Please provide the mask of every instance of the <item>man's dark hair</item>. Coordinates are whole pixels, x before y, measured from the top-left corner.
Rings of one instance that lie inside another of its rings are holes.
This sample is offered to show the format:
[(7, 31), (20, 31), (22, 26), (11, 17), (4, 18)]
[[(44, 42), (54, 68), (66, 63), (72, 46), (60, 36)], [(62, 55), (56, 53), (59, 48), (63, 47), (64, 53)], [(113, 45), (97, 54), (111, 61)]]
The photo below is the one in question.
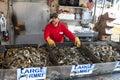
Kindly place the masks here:
[(50, 18), (57, 18), (58, 16), (58, 14), (56, 13), (54, 13), (50, 15)]
[(89, 0), (89, 2), (93, 2), (93, 0)]

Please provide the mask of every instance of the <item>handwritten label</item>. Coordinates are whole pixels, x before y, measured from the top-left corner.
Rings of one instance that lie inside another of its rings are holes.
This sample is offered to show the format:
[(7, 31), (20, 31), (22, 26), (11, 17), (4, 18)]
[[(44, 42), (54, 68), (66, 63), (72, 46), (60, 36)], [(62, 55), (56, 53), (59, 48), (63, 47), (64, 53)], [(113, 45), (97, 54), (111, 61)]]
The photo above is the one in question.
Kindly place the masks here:
[(45, 79), (46, 78), (46, 74), (47, 68), (45, 67), (41, 68), (27, 68), (21, 69), (17, 69), (17, 80), (32, 80), (41, 79)]
[(76, 65), (78, 66), (73, 65), (71, 71), (70, 76), (81, 75), (87, 74), (91, 74), (92, 73), (95, 66), (95, 64), (86, 64), (82, 65)]
[(117, 63), (114, 70), (112, 71), (120, 71), (120, 62), (117, 62)]

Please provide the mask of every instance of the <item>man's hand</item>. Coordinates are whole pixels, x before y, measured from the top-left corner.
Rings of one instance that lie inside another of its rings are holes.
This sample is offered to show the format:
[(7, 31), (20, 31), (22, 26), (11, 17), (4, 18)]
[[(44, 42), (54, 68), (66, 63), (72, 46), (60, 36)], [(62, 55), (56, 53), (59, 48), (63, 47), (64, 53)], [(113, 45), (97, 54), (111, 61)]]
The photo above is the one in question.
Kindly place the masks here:
[(80, 47), (81, 45), (80, 39), (77, 37), (75, 37), (75, 43), (74, 41), (75, 46)]
[(49, 37), (48, 36), (47, 41), (50, 47), (55, 47), (56, 45), (54, 41)]

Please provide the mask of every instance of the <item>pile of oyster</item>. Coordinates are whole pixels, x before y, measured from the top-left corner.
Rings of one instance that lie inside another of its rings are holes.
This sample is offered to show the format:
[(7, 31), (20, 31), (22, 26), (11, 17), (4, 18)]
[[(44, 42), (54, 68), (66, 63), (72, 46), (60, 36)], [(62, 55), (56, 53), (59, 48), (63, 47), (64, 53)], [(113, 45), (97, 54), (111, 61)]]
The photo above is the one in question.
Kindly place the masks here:
[(35, 48), (33, 47), (24, 47), (22, 48), (11, 48), (6, 51), (4, 58), (4, 68), (14, 69), (21, 68), (36, 67), (54, 66), (65, 65), (72, 65), (85, 64), (92, 63), (89, 58), (83, 56), (82, 54), (85, 54), (82, 52), (83, 53), (78, 52), (78, 51), (75, 47), (71, 47), (59, 48), (58, 47), (47, 50), (46, 47)]
[[(71, 65), (75, 65), (84, 64), (95, 63), (93, 62), (97, 60), (92, 61), (89, 55), (87, 56), (84, 54), (91, 54), (95, 56), (96, 58), (102, 62), (103, 62), (120, 61), (120, 55), (117, 50), (118, 49), (111, 47), (113, 46), (105, 45), (96, 45), (91, 44), (87, 45), (83, 46), (85, 47), (80, 47), (79, 49), (75, 47), (67, 47), (57, 48), (59, 47), (51, 48), (47, 49), (46, 47), (41, 47), (37, 48), (31, 47), (13, 48), (11, 48), (7, 49), (6, 53), (4, 54), (4, 59), (1, 60), (0, 63), (1, 65), (3, 62), (3, 67), (7, 69), (14, 69), (21, 68), (38, 67), (55, 66)], [(0, 56), (3, 58), (3, 57), (1, 54)], [(91, 53), (89, 52), (90, 50), (91, 52)]]
[(89, 49), (92, 53), (92, 54), (96, 56), (100, 61), (105, 62), (119, 61), (120, 61), (120, 54), (117, 50), (117, 48), (113, 48), (112, 46), (108, 45), (96, 45), (90, 44), (86, 46), (88, 50)]
[(83, 51), (79, 52), (76, 47), (71, 47), (73, 48), (69, 47), (61, 48), (56, 47), (56, 48), (50, 50), (49, 55), (49, 61), (53, 62), (52, 63), (52, 64), (57, 65), (72, 65), (85, 64), (92, 63), (90, 59), (91, 58), (86, 57), (83, 55), (81, 54), (85, 54), (81, 52)]
[(4, 68), (8, 68), (13, 69), (20, 68), (35, 67), (39, 67), (46, 66), (47, 62), (47, 58), (46, 54), (47, 54), (46, 50), (43, 48), (37, 50), (36, 48), (30, 47), (25, 47), (23, 48), (12, 48), (8, 49), (5, 55), (4, 62)]

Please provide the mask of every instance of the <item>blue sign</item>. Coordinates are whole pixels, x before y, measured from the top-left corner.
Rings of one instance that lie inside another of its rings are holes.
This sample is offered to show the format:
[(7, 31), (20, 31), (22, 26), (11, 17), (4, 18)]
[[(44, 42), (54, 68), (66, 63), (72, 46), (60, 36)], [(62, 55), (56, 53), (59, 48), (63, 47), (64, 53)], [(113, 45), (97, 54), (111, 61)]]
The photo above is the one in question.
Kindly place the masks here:
[(115, 64), (115, 69), (112, 71), (120, 71), (120, 62), (117, 62), (116, 66)]
[(92, 73), (95, 66), (95, 64), (86, 64), (82, 65), (76, 65), (78, 66), (73, 65), (71, 71), (70, 76), (80, 75), (87, 74), (91, 74)]
[(45, 67), (41, 68), (27, 68), (21, 69), (17, 69), (17, 80), (31, 80), (42, 79), (46, 79), (46, 74), (47, 68)]

